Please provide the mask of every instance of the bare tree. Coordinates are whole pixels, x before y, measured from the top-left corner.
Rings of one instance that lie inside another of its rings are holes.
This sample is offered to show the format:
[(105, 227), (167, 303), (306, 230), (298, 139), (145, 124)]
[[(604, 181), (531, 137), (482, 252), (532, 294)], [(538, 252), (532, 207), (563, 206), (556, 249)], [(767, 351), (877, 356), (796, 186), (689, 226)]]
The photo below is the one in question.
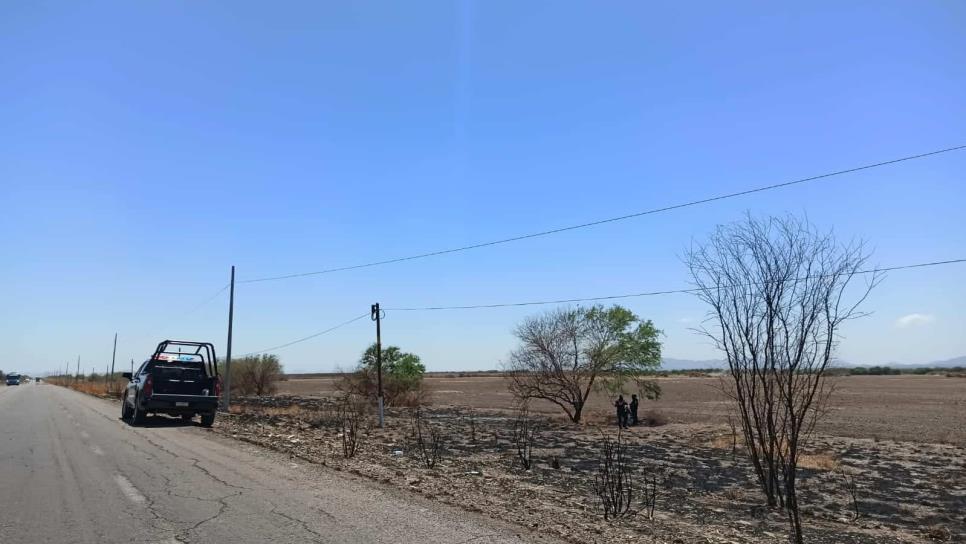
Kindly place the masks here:
[(698, 297), (710, 306), (709, 319), (715, 325), (698, 330), (725, 353), (729, 367), (728, 394), (734, 400), (747, 452), (768, 505), (786, 508), (795, 542), (803, 542), (796, 483), (799, 456), (826, 405), (830, 391), (825, 372), (832, 363), (840, 326), (847, 320), (863, 316), (857, 309), (882, 277), (873, 271), (862, 285), (853, 282), (869, 258), (861, 243), (839, 244), (831, 234), (819, 232), (805, 220), (789, 217), (758, 220), (749, 216), (742, 222), (719, 227), (706, 244), (691, 249), (686, 256)]
[(573, 423), (579, 423), (586, 401), (596, 384), (617, 390), (630, 379), (639, 383), (645, 396), (655, 399), (660, 391), (656, 385), (641, 378), (659, 367), (661, 354), (660, 333), (650, 321), (643, 321), (627, 309), (615, 305), (606, 309), (602, 306), (587, 308), (559, 309), (526, 319), (515, 331), (522, 345), (511, 353), (506, 368), (509, 388), (521, 403), (535, 398), (547, 400), (561, 407)]

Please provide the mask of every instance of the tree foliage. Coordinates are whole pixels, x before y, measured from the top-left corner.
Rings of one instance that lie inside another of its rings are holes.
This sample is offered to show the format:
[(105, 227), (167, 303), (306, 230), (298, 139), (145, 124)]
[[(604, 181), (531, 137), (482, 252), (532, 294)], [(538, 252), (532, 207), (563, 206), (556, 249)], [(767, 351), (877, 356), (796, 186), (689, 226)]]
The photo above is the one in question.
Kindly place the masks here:
[(527, 318), (514, 331), (521, 345), (511, 353), (505, 367), (510, 390), (520, 400), (543, 399), (559, 405), (573, 422), (579, 424), (586, 401), (595, 386), (614, 391), (622, 390), (630, 381), (636, 383), (645, 398), (655, 398), (661, 393), (655, 382), (643, 379), (659, 368), (661, 357), (660, 332), (650, 320), (642, 320), (631, 311), (618, 305), (607, 308), (597, 305), (592, 307), (558, 309)]
[[(384, 401), (389, 405), (413, 405), (425, 399), (426, 393), (423, 387), (423, 378), (426, 370), (418, 355), (404, 352), (397, 346), (385, 346), (382, 350), (382, 364)], [(378, 394), (378, 386), (376, 344), (372, 343), (363, 353), (355, 371), (345, 376), (339, 386), (346, 392), (375, 400)]]
[[(265, 395), (274, 394), (277, 390), (277, 382), (283, 379), (283, 368), (278, 357), (273, 354), (261, 354), (263, 355), (249, 356), (231, 360), (231, 389), (233, 394), (246, 395)], [(219, 364), (219, 373), (224, 380), (225, 373), (224, 364)]]

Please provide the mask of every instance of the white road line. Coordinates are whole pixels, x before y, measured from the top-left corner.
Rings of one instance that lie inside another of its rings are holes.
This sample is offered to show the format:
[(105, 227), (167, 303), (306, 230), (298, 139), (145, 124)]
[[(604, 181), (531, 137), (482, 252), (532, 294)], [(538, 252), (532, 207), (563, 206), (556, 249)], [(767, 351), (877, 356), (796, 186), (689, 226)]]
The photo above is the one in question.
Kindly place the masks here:
[(115, 481), (130, 501), (138, 504), (142, 504), (146, 502), (146, 497), (140, 493), (137, 489), (127, 478), (120, 474), (115, 475)]

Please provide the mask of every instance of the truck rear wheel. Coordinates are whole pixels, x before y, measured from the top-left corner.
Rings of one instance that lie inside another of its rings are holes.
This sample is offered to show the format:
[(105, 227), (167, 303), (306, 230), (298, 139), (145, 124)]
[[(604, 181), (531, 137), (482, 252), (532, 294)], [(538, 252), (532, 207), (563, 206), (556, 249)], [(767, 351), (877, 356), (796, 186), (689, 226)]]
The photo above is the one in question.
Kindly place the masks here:
[(127, 420), (131, 418), (131, 410), (127, 403), (127, 395), (122, 399), (122, 407), (121, 420)]
[(135, 397), (132, 419), (132, 423), (136, 425), (140, 425), (145, 422), (146, 414), (144, 410), (140, 406), (137, 397)]
[(214, 411), (210, 413), (203, 413), (201, 416), (201, 425), (205, 427), (211, 427), (215, 420), (216, 415)]

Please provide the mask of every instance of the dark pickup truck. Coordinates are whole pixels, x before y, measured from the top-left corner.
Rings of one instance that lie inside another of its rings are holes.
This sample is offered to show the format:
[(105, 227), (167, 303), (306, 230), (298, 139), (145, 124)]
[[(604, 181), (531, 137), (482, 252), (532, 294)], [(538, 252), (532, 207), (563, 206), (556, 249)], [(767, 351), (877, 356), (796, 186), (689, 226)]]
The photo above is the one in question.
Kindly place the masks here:
[(166, 340), (159, 343), (153, 355), (141, 365), (136, 372), (122, 374), (129, 379), (122, 405), (122, 419), (129, 420), (134, 424), (142, 424), (149, 413), (179, 416), (187, 421), (200, 414), (202, 426), (210, 427), (214, 422), (221, 390), (221, 382), (218, 376), (214, 346), (210, 343)]

